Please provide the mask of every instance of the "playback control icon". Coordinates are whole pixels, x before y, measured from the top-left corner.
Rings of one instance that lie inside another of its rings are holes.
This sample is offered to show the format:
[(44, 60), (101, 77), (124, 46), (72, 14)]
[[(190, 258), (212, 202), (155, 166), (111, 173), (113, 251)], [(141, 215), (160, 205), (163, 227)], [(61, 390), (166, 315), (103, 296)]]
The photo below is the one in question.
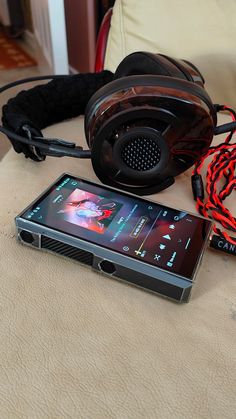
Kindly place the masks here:
[(172, 267), (177, 254), (178, 253), (174, 252), (173, 253), (170, 259), (167, 263), (168, 268), (169, 267)]
[(146, 250), (142, 250), (138, 249), (140, 250), (135, 250), (136, 257), (137, 256), (139, 256), (143, 258), (144, 256), (145, 258), (146, 252), (147, 254)]

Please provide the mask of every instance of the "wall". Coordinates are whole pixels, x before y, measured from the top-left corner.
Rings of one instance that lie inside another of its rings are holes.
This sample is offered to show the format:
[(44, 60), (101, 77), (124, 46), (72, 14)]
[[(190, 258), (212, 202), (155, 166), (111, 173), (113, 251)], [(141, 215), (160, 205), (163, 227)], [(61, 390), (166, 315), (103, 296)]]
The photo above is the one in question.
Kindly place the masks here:
[(10, 22), (8, 9), (7, 0), (0, 0), (0, 21), (3, 25), (8, 26), (10, 25)]
[(39, 45), (40, 46), (45, 57), (49, 65), (53, 67), (53, 55), (51, 41), (51, 35), (49, 15), (49, 1), (47, 0), (39, 1), (31, 0), (32, 20), (33, 20), (34, 32)]
[(68, 65), (68, 58), (67, 45), (65, 21), (64, 6), (64, 0), (39, 0), (41, 1), (31, 0), (32, 20), (33, 20), (34, 32), (35, 36), (42, 51), (50, 66), (52, 66), (55, 74), (68, 74), (69, 70)]
[(65, 8), (66, 25), (69, 63), (72, 69), (82, 72), (94, 71), (96, 44), (96, 4), (95, 0), (64, 0)]
[(30, 31), (31, 32), (33, 32), (33, 27), (32, 18), (31, 9), (30, 0), (22, 0), (22, 4), (24, 15), (26, 29)]

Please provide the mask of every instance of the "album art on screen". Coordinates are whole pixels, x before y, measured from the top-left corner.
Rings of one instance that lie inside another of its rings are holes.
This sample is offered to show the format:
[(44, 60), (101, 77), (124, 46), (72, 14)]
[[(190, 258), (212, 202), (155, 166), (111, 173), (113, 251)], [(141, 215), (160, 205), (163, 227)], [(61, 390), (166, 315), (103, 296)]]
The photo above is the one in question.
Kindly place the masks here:
[(115, 216), (123, 205), (111, 199), (106, 198), (77, 188), (69, 195), (67, 199), (64, 203), (63, 208), (58, 211), (58, 214), (62, 214), (64, 220), (71, 223), (98, 233), (103, 234)]

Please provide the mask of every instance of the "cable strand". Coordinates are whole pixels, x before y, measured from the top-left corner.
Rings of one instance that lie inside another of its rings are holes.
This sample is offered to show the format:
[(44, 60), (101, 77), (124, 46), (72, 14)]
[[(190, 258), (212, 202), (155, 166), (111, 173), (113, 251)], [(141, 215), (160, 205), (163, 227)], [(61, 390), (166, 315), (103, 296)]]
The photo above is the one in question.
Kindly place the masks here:
[[(205, 188), (208, 196), (204, 199), (204, 191), (200, 194), (198, 194), (193, 190), (196, 201), (196, 207), (199, 213), (205, 217), (213, 220), (221, 224), (223, 228), (231, 231), (236, 232), (236, 219), (231, 213), (228, 208), (224, 205), (223, 201), (236, 189), (236, 178), (235, 174), (236, 162), (236, 143), (232, 143), (230, 142), (235, 131), (235, 126), (232, 125), (232, 130), (227, 136), (224, 142), (217, 146), (213, 146), (209, 148), (205, 155), (200, 158), (195, 164), (192, 177), (200, 177), (198, 182), (202, 182), (201, 171), (204, 163), (208, 157), (213, 156), (213, 157), (207, 168), (206, 181)], [(214, 223), (213, 231), (224, 240), (232, 245), (236, 245), (236, 237), (230, 237), (227, 231), (223, 230)], [(229, 112), (234, 123), (236, 120), (236, 112), (231, 108), (225, 105), (217, 105), (217, 111), (225, 111)], [(223, 181), (223, 185), (218, 184)]]

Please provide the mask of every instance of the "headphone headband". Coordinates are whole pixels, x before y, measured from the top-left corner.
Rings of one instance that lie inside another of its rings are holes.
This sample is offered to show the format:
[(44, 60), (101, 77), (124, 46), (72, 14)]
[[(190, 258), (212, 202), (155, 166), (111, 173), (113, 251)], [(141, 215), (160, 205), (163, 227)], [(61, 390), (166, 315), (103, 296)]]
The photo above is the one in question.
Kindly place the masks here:
[[(55, 144), (55, 140), (43, 144), (41, 138), (34, 143), (29, 134), (33, 133), (32, 137), (42, 137), (41, 130), (52, 124), (80, 115), (84, 114), (87, 103), (92, 95), (101, 87), (105, 84), (113, 80), (113, 74), (107, 70), (102, 72), (94, 74), (81, 74), (69, 76), (45, 76), (39, 77), (39, 80), (44, 80), (52, 77), (53, 80), (47, 84), (37, 86), (29, 90), (20, 92), (15, 98), (9, 100), (7, 104), (3, 107), (3, 116), (2, 121), (5, 129), (9, 131), (5, 133), (11, 141), (16, 152), (19, 153), (23, 152), (25, 156), (37, 161), (44, 159), (46, 155), (62, 157), (60, 156), (82, 157), (88, 158), (90, 154), (87, 149), (83, 155), (82, 148), (74, 147), (74, 149), (64, 141), (58, 140)], [(36, 80), (38, 78), (29, 78), (4, 86), (0, 92), (16, 85)], [(28, 126), (28, 132), (23, 128)], [(17, 133), (18, 137), (12, 135)]]

